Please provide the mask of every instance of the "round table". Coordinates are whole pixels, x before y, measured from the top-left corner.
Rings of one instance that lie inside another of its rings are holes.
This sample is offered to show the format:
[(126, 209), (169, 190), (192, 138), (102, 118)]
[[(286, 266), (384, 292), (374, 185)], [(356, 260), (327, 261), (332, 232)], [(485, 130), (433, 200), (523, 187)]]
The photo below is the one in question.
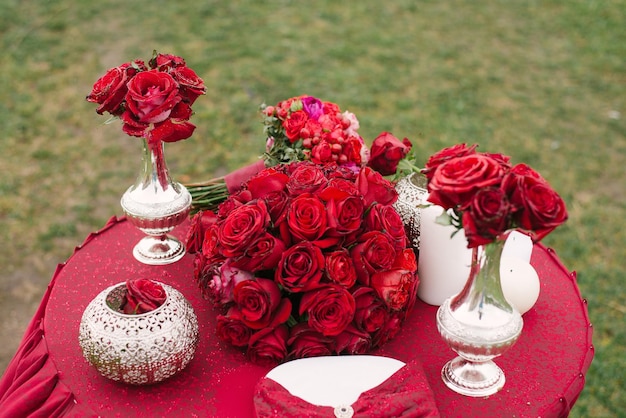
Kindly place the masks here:
[[(58, 372), (59, 382), (71, 391), (75, 410), (101, 416), (165, 416), (180, 412), (187, 416), (225, 416), (242, 417), (253, 416), (253, 390), (258, 381), (270, 368), (255, 365), (247, 361), (243, 352), (222, 342), (215, 336), (216, 314), (210, 303), (202, 298), (193, 277), (193, 256), (188, 254), (179, 262), (164, 266), (150, 266), (141, 264), (132, 257), (132, 247), (143, 234), (123, 219), (112, 218), (105, 228), (92, 235), (54, 275), (43, 317), (43, 332), (49, 354)], [(585, 301), (581, 297), (575, 278), (561, 263), (554, 251), (539, 244), (534, 247), (531, 262), (541, 279), (541, 292), (537, 305), (524, 315), (524, 329), (517, 343), (495, 362), (504, 370), (507, 381), (503, 389), (495, 395), (483, 398), (471, 398), (454, 393), (443, 384), (440, 377), (441, 366), (456, 355), (440, 340), (435, 321), (436, 307), (418, 301), (415, 308), (396, 337), (372, 354), (392, 357), (405, 362), (416, 359), (421, 362), (442, 416), (488, 416), (543, 417), (566, 416), (583, 389), (586, 372), (593, 357), (592, 334)], [(135, 387), (114, 382), (102, 377), (83, 359), (78, 342), (78, 329), (82, 314), (88, 303), (107, 286), (136, 277), (146, 277), (172, 285), (190, 301), (197, 315), (200, 326), (200, 342), (194, 358), (185, 370), (173, 377), (156, 385)], [(188, 223), (174, 230), (174, 234), (184, 239)]]

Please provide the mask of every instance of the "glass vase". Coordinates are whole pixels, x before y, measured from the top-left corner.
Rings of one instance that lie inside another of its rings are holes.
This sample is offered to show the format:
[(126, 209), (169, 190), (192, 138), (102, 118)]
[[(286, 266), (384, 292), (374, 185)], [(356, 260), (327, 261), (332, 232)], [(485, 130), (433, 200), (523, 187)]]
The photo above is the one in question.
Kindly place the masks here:
[(479, 397), (491, 395), (502, 389), (505, 383), (505, 373), (493, 362), (494, 358), (501, 355), (514, 345), (522, 331), (523, 321), (519, 312), (507, 302), (503, 293), (500, 280), (500, 259), (505, 242), (504, 238), (473, 249), (469, 276), (463, 289), (457, 294), (445, 300), (438, 310), (436, 319), (439, 332), (445, 343), (459, 355), (444, 365), (441, 374), (444, 383), (455, 392), (468, 396)]
[(133, 250), (134, 257), (142, 263), (152, 265), (161, 265), (173, 263), (183, 257), (185, 253), (185, 247), (178, 239), (168, 234), (188, 217), (190, 211), (192, 199), (190, 194), (182, 184), (172, 181), (165, 160), (163, 144), (160, 140), (157, 144), (150, 144), (143, 138), (142, 149), (142, 166), (139, 174), (135, 182), (123, 195), (121, 199), (121, 206), (129, 221), (147, 235), (136, 244)]

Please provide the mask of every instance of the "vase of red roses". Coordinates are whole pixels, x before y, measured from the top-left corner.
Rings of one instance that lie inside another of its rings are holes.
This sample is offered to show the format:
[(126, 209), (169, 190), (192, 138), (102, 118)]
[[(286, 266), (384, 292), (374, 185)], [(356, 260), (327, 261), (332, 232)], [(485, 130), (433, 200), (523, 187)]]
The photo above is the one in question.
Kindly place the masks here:
[(147, 279), (133, 279), (110, 287), (104, 290), (91, 301), (82, 315), (79, 332), (79, 343), (85, 359), (102, 375), (107, 378), (129, 384), (138, 385), (152, 384), (167, 379), (185, 368), (194, 356), (198, 341), (198, 323), (193, 308), (180, 292), (166, 284)]
[(243, 349), (250, 360), (257, 363), (274, 364), (291, 359), (334, 354), (363, 354), (383, 344), (395, 335), (414, 304), (418, 285), (416, 257), (407, 239), (402, 221), (392, 205), (398, 198), (394, 186), (378, 172), (366, 166), (356, 170), (335, 164), (320, 164), (304, 161), (267, 168), (248, 180), (239, 192), (231, 195), (219, 207), (217, 212), (204, 211), (194, 215), (187, 242), (188, 251), (196, 253), (194, 276), (207, 299), (213, 303), (218, 311), (216, 335), (227, 344)]
[(167, 167), (164, 152), (164, 143), (188, 139), (196, 128), (189, 121), (192, 114), (191, 106), (199, 96), (205, 93), (204, 82), (186, 64), (182, 58), (167, 54), (155, 54), (147, 65), (142, 61), (136, 60), (108, 70), (95, 84), (86, 100), (99, 104), (96, 111), (100, 114), (107, 112), (114, 118), (121, 118), (123, 130), (127, 135), (142, 138), (142, 165), (136, 181), (122, 196), (121, 205), (129, 221), (147, 235), (133, 248), (133, 254), (140, 262), (153, 265), (168, 264), (179, 260), (185, 253), (184, 245), (168, 233), (187, 218), (191, 205), (192, 197), (183, 185), (172, 180)]
[(442, 338), (459, 356), (446, 364), (442, 370), (442, 378), (446, 385), (456, 392), (469, 396), (486, 396), (498, 392), (505, 383), (504, 372), (491, 360), (506, 352), (517, 340), (523, 328), (522, 316), (507, 300), (503, 294), (500, 279), (500, 259), (507, 235), (513, 230), (520, 230), (530, 235), (536, 243), (568, 218), (563, 200), (538, 173), (525, 164), (511, 165), (509, 156), (476, 152), (476, 146), (461, 144), (440, 151), (429, 159), (424, 170), (427, 177), (428, 201), (445, 209), (438, 222), (452, 225), (458, 230), (463, 230), (472, 254), (469, 276), (462, 291), (444, 301), (437, 313), (437, 325)]

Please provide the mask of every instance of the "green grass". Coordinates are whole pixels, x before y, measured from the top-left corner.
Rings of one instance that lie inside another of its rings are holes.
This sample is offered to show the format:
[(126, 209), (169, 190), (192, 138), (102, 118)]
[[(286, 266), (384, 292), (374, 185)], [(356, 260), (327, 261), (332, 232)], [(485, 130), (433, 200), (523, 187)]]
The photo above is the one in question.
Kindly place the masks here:
[[(480, 150), (510, 154), (515, 162), (526, 162), (541, 172), (566, 199), (571, 217), (567, 224), (545, 239), (570, 269), (577, 271), (582, 294), (589, 301), (596, 351), (586, 387), (571, 416), (617, 416), (626, 409), (624, 369), (626, 295), (621, 281), (626, 277), (626, 233), (623, 227), (626, 203), (626, 0), (500, 1), (483, 2), (402, 0), (385, 2), (369, 0), (353, 2), (283, 0), (253, 1), (78, 0), (36, 1), (0, 0), (0, 145), (0, 238), (5, 244), (0, 259), (3, 279), (9, 280), (28, 267), (29, 279), (42, 294), (56, 264), (65, 260), (88, 233), (100, 227), (113, 214), (120, 215), (119, 198), (139, 170), (139, 142), (123, 134), (118, 124), (108, 125), (84, 99), (95, 80), (109, 68), (135, 58), (149, 59), (153, 49), (182, 56), (205, 80), (209, 93), (194, 104), (196, 132), (191, 139), (165, 147), (172, 175), (179, 181), (210, 179), (253, 161), (265, 145), (257, 106), (305, 93), (335, 102), (359, 116), (362, 134), (368, 143), (383, 129), (412, 140), (417, 158), (422, 161), (442, 147), (463, 141), (480, 143)], [(11, 296), (0, 293), (0, 307), (7, 316)]]

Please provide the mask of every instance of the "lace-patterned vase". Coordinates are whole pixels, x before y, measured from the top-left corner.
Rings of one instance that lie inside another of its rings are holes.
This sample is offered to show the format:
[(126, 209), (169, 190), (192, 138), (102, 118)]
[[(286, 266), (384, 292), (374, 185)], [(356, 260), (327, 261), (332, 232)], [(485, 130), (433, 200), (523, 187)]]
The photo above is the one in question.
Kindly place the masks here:
[(402, 220), (405, 227), (406, 234), (410, 241), (411, 245), (415, 251), (419, 251), (420, 247), (421, 210), (420, 205), (424, 204), (427, 193), (425, 176), (418, 173), (413, 173), (397, 181), (395, 188), (398, 194), (398, 198), (393, 206)]
[(503, 294), (500, 281), (500, 259), (505, 239), (472, 249), (472, 262), (468, 279), (461, 292), (445, 301), (438, 310), (436, 319), (439, 332), (444, 340), (459, 356), (447, 363), (443, 368), (441, 373), (444, 383), (455, 392), (468, 396), (478, 397), (491, 395), (500, 390), (505, 384), (504, 372), (491, 360), (507, 351), (517, 340), (522, 330), (523, 321), (519, 312), (508, 303)]
[(198, 321), (192, 307), (182, 294), (172, 287), (161, 283), (167, 295), (166, 300), (160, 307), (147, 313), (130, 315), (117, 312), (107, 305), (107, 299), (124, 289), (125, 283), (121, 283), (104, 290), (91, 301), (84, 312), (80, 323), (79, 334), (79, 343), (85, 358), (106, 378), (134, 385), (143, 385), (157, 383), (172, 376), (185, 368), (194, 356), (198, 341)]
[(190, 194), (182, 184), (172, 181), (167, 168), (164, 155), (163, 142), (151, 146), (143, 138), (142, 168), (135, 183), (122, 195), (121, 206), (129, 221), (147, 235), (137, 243), (133, 250), (134, 257), (142, 263), (152, 265), (161, 265), (173, 263), (183, 257), (185, 253), (185, 248), (181, 241), (167, 234), (187, 218), (191, 209), (192, 198)]

